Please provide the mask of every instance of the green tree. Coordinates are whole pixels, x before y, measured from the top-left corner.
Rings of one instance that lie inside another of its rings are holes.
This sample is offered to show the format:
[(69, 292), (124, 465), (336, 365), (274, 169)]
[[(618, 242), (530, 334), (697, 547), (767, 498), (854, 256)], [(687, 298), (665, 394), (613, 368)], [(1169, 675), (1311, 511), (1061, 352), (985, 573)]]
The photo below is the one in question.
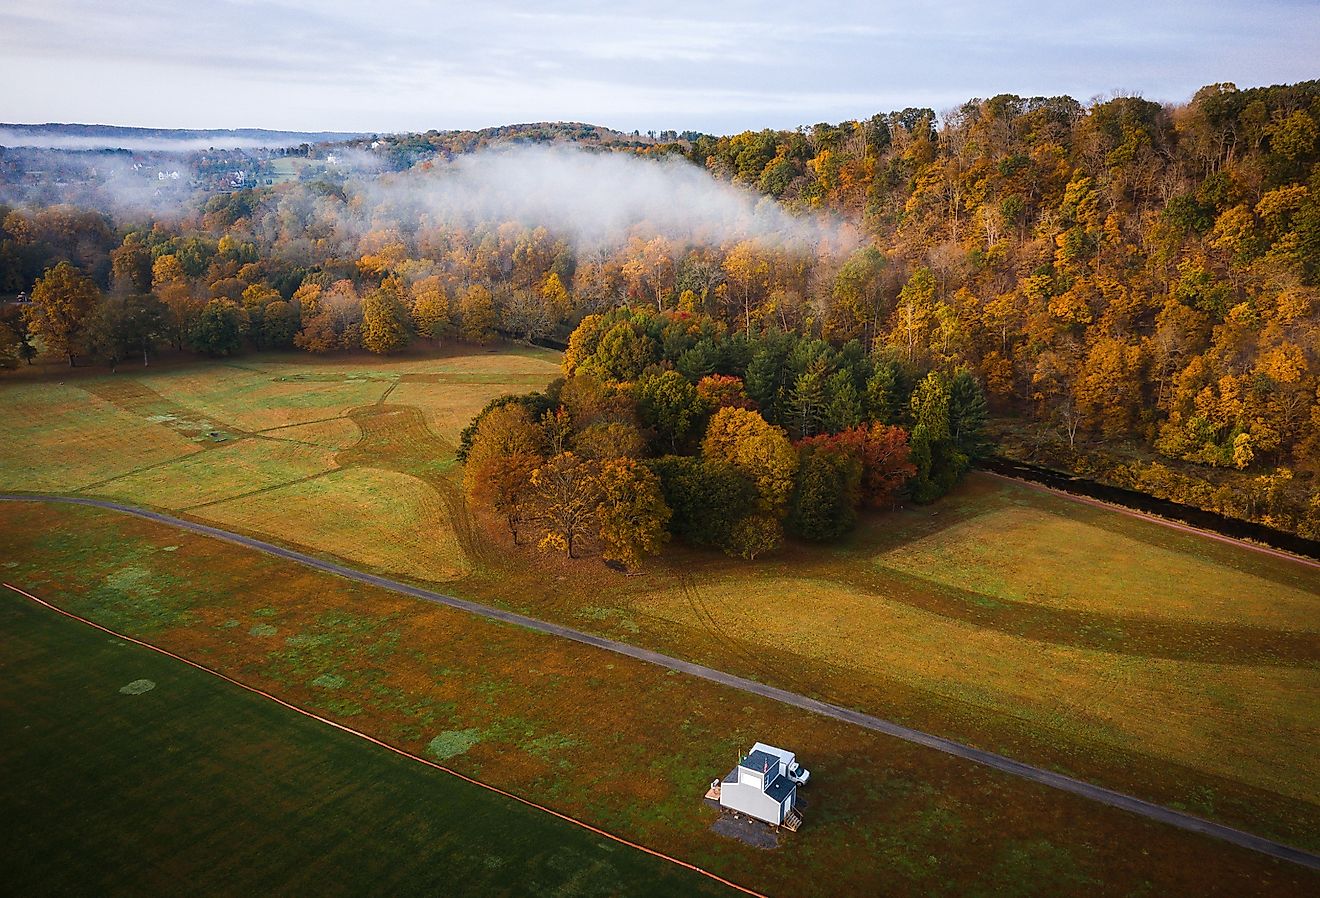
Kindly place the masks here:
[(31, 336), (27, 319), (22, 306), (15, 304), (0, 305), (0, 359), (5, 361), (4, 367), (12, 367), (20, 358), (30, 365), (37, 351), (30, 341)]
[(827, 401), (822, 416), (822, 423), (827, 431), (834, 433), (859, 425), (864, 419), (863, 398), (857, 389), (851, 370), (841, 369), (830, 376), (826, 384)]
[[(969, 466), (969, 457), (959, 450), (953, 439), (950, 418), (950, 379), (942, 373), (932, 371), (918, 385), (912, 396), (910, 406), (914, 424), (911, 433), (911, 458), (917, 470), (912, 481), (912, 496), (919, 502), (929, 502), (947, 493)], [(974, 440), (973, 431), (964, 433), (964, 439)]]
[(676, 450), (685, 442), (704, 413), (704, 407), (694, 386), (678, 372), (670, 370), (657, 374), (640, 376), (633, 385), (641, 422), (646, 426), (654, 429), (659, 440), (672, 450)]
[(232, 355), (242, 349), (244, 325), (241, 308), (229, 300), (218, 299), (207, 302), (189, 330), (189, 343), (196, 351), (215, 357)]
[(789, 531), (804, 539), (820, 542), (836, 539), (852, 529), (856, 521), (856, 507), (860, 500), (862, 465), (858, 456), (836, 442), (803, 447), (787, 523)]
[(299, 329), (300, 323), (296, 304), (281, 300), (274, 300), (267, 304), (263, 311), (258, 344), (263, 348), (274, 349), (286, 349), (292, 347), (294, 339)]
[(140, 353), (144, 367), (149, 364), (149, 355), (163, 335), (165, 311), (163, 304), (151, 294), (108, 295), (98, 305), (89, 326), (88, 345), (91, 352), (107, 361), (113, 370), (130, 354)]
[(821, 429), (827, 409), (827, 382), (824, 372), (823, 364), (815, 364), (797, 378), (793, 385), (789, 406), (791, 415), (790, 424), (799, 436), (805, 437), (813, 435)]
[(658, 354), (655, 342), (644, 334), (639, 334), (631, 322), (621, 321), (609, 329), (601, 338), (595, 350), (582, 366), (609, 380), (625, 382), (635, 380), (648, 365), (658, 360)]
[(669, 528), (672, 533), (694, 544), (718, 547), (728, 551), (734, 551), (734, 532), (737, 525), (755, 505), (757, 494), (754, 484), (740, 471), (727, 463), (706, 461), (688, 456), (665, 456), (648, 463), (660, 479), (662, 492), (667, 506), (671, 509)]
[(984, 454), (987, 449), (985, 433), (988, 417), (988, 410), (984, 391), (979, 380), (970, 369), (960, 368), (950, 381), (948, 410), (950, 435), (954, 448), (969, 459), (974, 459)]

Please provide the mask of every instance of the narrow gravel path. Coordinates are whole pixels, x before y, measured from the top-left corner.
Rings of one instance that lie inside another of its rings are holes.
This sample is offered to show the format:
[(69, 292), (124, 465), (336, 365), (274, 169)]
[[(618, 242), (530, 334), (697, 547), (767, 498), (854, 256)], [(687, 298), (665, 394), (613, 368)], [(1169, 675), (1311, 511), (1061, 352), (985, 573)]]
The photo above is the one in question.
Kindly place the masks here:
[(920, 745), (1036, 783), (1042, 784), (1183, 829), (1314, 869), (1320, 869), (1320, 855), (1061, 774), (866, 714), (694, 663), (564, 626), (392, 580), (233, 532), (160, 513), (99, 499), (40, 494), (0, 494), (0, 501), (50, 502), (86, 506), (124, 513), (223, 540), (342, 577), (509, 624), (568, 639), (704, 679)]

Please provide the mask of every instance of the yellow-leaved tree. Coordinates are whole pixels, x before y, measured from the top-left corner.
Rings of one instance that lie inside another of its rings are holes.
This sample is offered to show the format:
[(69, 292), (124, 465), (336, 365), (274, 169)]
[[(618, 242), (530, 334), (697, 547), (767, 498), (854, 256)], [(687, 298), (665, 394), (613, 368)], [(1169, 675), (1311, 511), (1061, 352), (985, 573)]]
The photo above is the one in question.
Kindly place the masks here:
[(603, 462), (598, 477), (600, 503), (597, 514), (600, 540), (604, 557), (617, 562), (632, 570), (639, 566), (643, 556), (657, 554), (667, 539), (666, 524), (672, 514), (662, 494), (659, 478), (645, 466), (629, 458), (614, 458)]
[(719, 410), (709, 422), (701, 453), (708, 459), (728, 462), (749, 476), (756, 486), (762, 510), (779, 520), (784, 516), (793, 487), (793, 479), (798, 466), (798, 454), (783, 429), (768, 424), (757, 411), (727, 406)]
[(48, 351), (67, 356), (70, 366), (74, 366), (76, 354), (83, 351), (87, 330), (100, 297), (100, 293), (93, 281), (68, 262), (62, 262), (44, 273), (34, 286), (26, 315), (30, 332), (41, 340)]
[(450, 327), (450, 310), (448, 296), (439, 276), (433, 275), (422, 279), (413, 284), (411, 291), (412, 300), (411, 315), (414, 326), (419, 336), (437, 341), (441, 339)]

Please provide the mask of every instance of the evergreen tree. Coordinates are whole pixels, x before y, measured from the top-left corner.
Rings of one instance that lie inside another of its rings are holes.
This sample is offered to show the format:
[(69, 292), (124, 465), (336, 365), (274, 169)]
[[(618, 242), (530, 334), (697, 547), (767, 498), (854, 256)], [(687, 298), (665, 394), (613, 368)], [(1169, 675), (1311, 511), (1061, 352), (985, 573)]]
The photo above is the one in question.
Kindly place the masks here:
[(855, 524), (863, 466), (857, 456), (837, 445), (827, 445), (805, 448), (796, 478), (794, 494), (787, 522), (790, 532), (804, 539), (821, 542), (835, 539), (852, 529)]
[(975, 459), (988, 450), (984, 433), (988, 417), (988, 411), (984, 392), (978, 379), (968, 368), (961, 368), (956, 372), (949, 385), (949, 402), (948, 406), (950, 437), (958, 452), (970, 459)]
[(233, 301), (218, 299), (207, 303), (191, 326), (189, 333), (189, 343), (195, 351), (218, 357), (232, 355), (242, 348), (245, 323), (242, 318), (242, 311)]
[(862, 397), (855, 385), (853, 374), (850, 370), (842, 369), (830, 376), (826, 388), (828, 398), (823, 414), (823, 423), (826, 430), (833, 434), (861, 424), (864, 416)]

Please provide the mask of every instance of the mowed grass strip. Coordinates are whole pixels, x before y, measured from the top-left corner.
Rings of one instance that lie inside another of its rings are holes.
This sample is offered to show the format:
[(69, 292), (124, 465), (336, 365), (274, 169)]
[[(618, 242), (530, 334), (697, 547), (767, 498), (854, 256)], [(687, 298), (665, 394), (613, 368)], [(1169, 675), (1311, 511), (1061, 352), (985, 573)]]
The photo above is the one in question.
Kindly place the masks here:
[(997, 599), (1108, 613), (1144, 615), (1160, 619), (1252, 624), (1280, 629), (1320, 630), (1320, 598), (1314, 591), (1272, 582), (1254, 574), (1107, 530), (1079, 519), (1023, 504), (993, 511), (877, 555), (876, 565)]
[(334, 452), (320, 447), (286, 441), (259, 439), (248, 437), (172, 462), (151, 467), (90, 488), (86, 492), (130, 502), (175, 510), (183, 510), (269, 489), (328, 472), (335, 468)]
[(119, 640), (6, 593), (0, 600), (0, 626), (5, 638), (0, 687), (5, 736), (0, 743), (0, 815), (13, 824), (0, 844), (0, 862), (9, 894), (188, 894), (445, 895), (553, 894), (570, 896), (739, 894), (713, 880), (609, 840), (314, 721), (172, 659)]
[(203, 446), (165, 425), (126, 412), (78, 387), (49, 382), (5, 384), (0, 391), (0, 482), (5, 489), (35, 491), (70, 491), (144, 467), (181, 458), (203, 450)]
[[(348, 582), (224, 543), (108, 512), (22, 503), (0, 506), (0, 547), (5, 579), (87, 617), (162, 646), (418, 753), (428, 753), (457, 769), (772, 894), (1053, 895), (1098, 892), (1118, 894), (1304, 894), (1320, 886), (1315, 873), (1214, 842), (834, 721), (571, 642), (495, 623)], [(770, 853), (716, 835), (708, 829), (716, 814), (699, 801), (708, 781), (730, 769), (739, 751), (758, 738), (796, 749), (814, 776), (805, 792), (807, 826)], [(364, 829), (360, 819), (322, 818), (331, 838)], [(157, 802), (175, 797), (157, 788)]]
[(316, 478), (193, 509), (191, 515), (219, 525), (326, 552), (359, 565), (426, 581), (443, 582), (461, 578), (468, 570), (467, 560), (449, 521), (447, 509), (441, 497), (425, 481), (400, 473), (363, 467), (332, 471)]

